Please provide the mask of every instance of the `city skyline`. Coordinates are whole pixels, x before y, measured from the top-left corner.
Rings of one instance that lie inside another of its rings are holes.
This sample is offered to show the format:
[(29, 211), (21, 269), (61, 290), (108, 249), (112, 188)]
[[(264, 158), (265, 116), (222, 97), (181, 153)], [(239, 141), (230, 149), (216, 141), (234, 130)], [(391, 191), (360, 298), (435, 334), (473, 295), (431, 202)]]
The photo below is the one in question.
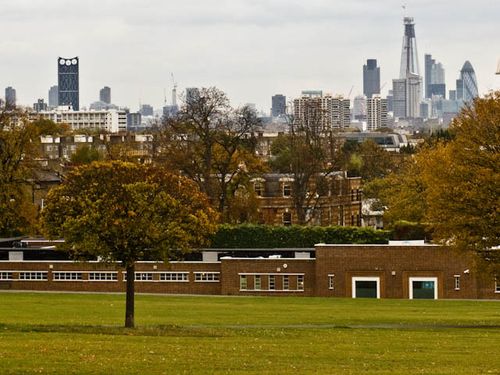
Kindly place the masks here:
[[(153, 1), (114, 1), (75, 3), (68, 6), (69, 1), (49, 0), (43, 3), (26, 0), (4, 5), (0, 17), (0, 28), (10, 38), (2, 42), (3, 59), (0, 65), (0, 87), (11, 86), (16, 89), (18, 104), (30, 105), (39, 98), (47, 99), (49, 87), (57, 84), (57, 68), (55, 62), (58, 56), (78, 56), (80, 60), (80, 104), (86, 107), (99, 98), (99, 89), (108, 85), (113, 91), (113, 103), (134, 109), (146, 103), (158, 108), (163, 106), (165, 89), (169, 105), (173, 72), (180, 92), (186, 87), (216, 86), (226, 92), (235, 106), (255, 102), (258, 109), (269, 112), (272, 96), (279, 93), (290, 99), (299, 97), (302, 90), (321, 89), (326, 93), (347, 95), (354, 85), (350, 99), (363, 92), (362, 67), (367, 59), (377, 59), (381, 72), (382, 95), (386, 95), (393, 79), (398, 77), (400, 58), (403, 12), (400, 2), (390, 0), (375, 4), (369, 1), (312, 1), (306, 4), (298, 1), (229, 1), (223, 9), (214, 1), (187, 1), (182, 3)], [(494, 51), (494, 31), (500, 11), (500, 4), (486, 0), (478, 0), (472, 13), (468, 1), (443, 1), (437, 4), (431, 1), (407, 2), (406, 14), (415, 19), (421, 68), (426, 52), (437, 57), (446, 71), (446, 86), (452, 88), (465, 61), (469, 59), (475, 70), (481, 95), (500, 86), (499, 76), (494, 75), (500, 51)]]

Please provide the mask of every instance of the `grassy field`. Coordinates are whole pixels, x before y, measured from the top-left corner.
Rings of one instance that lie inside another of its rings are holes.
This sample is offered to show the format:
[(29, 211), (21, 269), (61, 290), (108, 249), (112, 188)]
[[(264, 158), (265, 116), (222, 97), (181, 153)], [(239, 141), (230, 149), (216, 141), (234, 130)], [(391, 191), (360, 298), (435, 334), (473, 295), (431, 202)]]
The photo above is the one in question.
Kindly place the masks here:
[(313, 298), (296, 298), (136, 296), (136, 330), (123, 330), (124, 297), (119, 295), (0, 293), (0, 374), (297, 374), (500, 374), (500, 301), (447, 301), (367, 300)]

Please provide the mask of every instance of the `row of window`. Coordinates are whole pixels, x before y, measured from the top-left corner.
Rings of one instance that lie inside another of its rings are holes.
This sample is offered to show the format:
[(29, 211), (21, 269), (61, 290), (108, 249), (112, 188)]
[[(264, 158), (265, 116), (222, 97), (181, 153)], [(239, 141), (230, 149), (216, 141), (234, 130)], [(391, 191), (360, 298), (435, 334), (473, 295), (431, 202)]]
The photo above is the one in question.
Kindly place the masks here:
[[(52, 271), (52, 281), (84, 281), (83, 274), (88, 274), (86, 281), (118, 281), (118, 272), (108, 272), (104, 271), (98, 272), (81, 272), (79, 271), (73, 272)], [(189, 282), (189, 272), (135, 272), (135, 281), (151, 281), (174, 282)], [(27, 280), (38, 281), (44, 281), (48, 280), (48, 271), (22, 271), (18, 272), (18, 277), (14, 278), (14, 271), (0, 271), (0, 281)], [(220, 282), (220, 272), (194, 272), (194, 278), (195, 282)], [(126, 281), (126, 273), (123, 271), (123, 281)], [(159, 276), (157, 278), (153, 277), (155, 273)]]
[(240, 290), (243, 291), (304, 291), (304, 274), (240, 274)]
[[(240, 290), (245, 291), (287, 291), (291, 290), (304, 291), (304, 274), (240, 274)], [(52, 271), (52, 277), (53, 281), (84, 281), (83, 274), (88, 273), (87, 281), (117, 281), (117, 272), (72, 272)], [(189, 272), (135, 272), (135, 281), (189, 282)], [(24, 281), (48, 281), (48, 271), (22, 271), (18, 272), (18, 278), (14, 279), (14, 271), (0, 271), (0, 281), (11, 281), (15, 280)], [(195, 282), (220, 282), (220, 272), (194, 272)], [(334, 290), (335, 286), (335, 274), (328, 274), (328, 290)], [(461, 287), (461, 280), (460, 275), (454, 275), (454, 289), (458, 291)], [(495, 293), (500, 293), (500, 281), (495, 280)], [(126, 273), (123, 271), (123, 281), (126, 281)], [(157, 279), (154, 278), (154, 274), (158, 275)], [(281, 282), (277, 285), (278, 277)]]
[[(265, 188), (263, 182), (255, 182), (254, 185), (254, 191), (257, 196), (262, 197), (264, 196), (264, 192)], [(281, 187), (282, 189), (282, 196), (285, 197), (291, 197), (292, 195), (292, 187), (291, 183), (283, 183)], [(351, 201), (360, 201), (361, 199), (361, 190), (359, 189), (352, 189), (351, 192)], [(329, 197), (331, 194), (331, 192), (328, 192)]]

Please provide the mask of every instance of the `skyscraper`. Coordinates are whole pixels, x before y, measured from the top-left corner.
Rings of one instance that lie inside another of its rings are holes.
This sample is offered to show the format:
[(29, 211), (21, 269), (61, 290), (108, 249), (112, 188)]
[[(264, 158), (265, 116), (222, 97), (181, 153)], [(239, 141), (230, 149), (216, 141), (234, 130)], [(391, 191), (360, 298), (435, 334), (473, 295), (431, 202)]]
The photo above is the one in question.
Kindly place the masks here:
[(461, 99), (465, 102), (471, 102), (474, 98), (478, 97), (478, 88), (476, 76), (473, 68), (470, 62), (466, 61), (463, 66), (460, 72), (460, 78), (457, 82), (457, 99)]
[(72, 110), (79, 111), (79, 61), (78, 57), (70, 58), (64, 58), (58, 57), (58, 105), (63, 106), (72, 106)]
[(286, 96), (285, 96), (281, 94), (277, 94), (273, 96), (272, 97), (272, 101), (271, 116), (273, 117), (277, 117), (281, 115), (285, 115), (286, 111)]
[(350, 100), (342, 97), (333, 97), (330, 95), (321, 96), (317, 95), (312, 96), (302, 95), (302, 97), (294, 100), (294, 121), (298, 124), (311, 127), (315, 127), (320, 131), (326, 131), (334, 129), (341, 129), (349, 127), (350, 123)]
[(5, 89), (5, 101), (6, 107), (15, 107), (16, 103), (16, 90), (10, 86)]
[(366, 65), (363, 65), (363, 92), (366, 97), (371, 98), (375, 94), (380, 94), (380, 67), (377, 67), (377, 59), (368, 59)]
[(420, 76), (414, 22), (413, 18), (409, 17), (404, 17), (404, 33), (401, 57), (400, 74), (399, 79), (393, 80), (394, 103), (393, 101), (395, 117), (414, 118), (420, 117), (420, 102), (422, 98), (422, 77)]
[(58, 90), (58, 86), (56, 85), (52, 86), (51, 86), (48, 93), (48, 103), (49, 107), (54, 108), (55, 108), (59, 105), (58, 98), (59, 95)]
[(441, 95), (444, 99), (446, 96), (445, 73), (442, 64), (433, 59), (430, 54), (425, 54), (425, 98), (432, 98), (433, 95)]
[(367, 130), (372, 131), (383, 127), (387, 127), (387, 99), (383, 99), (378, 95), (376, 95), (371, 98), (367, 98)]
[(105, 103), (107, 104), (111, 104), (111, 91), (110, 87), (104, 86), (100, 91), (100, 101)]
[(35, 112), (47, 111), (47, 103), (44, 102), (44, 99), (38, 99), (36, 103), (33, 104), (33, 108)]

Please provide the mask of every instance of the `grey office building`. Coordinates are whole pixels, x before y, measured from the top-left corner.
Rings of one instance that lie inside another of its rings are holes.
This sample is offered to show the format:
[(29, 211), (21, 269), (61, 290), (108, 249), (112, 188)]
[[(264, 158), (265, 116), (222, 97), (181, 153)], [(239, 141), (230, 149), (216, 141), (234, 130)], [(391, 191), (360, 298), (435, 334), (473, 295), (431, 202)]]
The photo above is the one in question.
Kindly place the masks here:
[(478, 91), (478, 87), (475, 72), (470, 62), (466, 61), (463, 66), (460, 72), (460, 79), (457, 80), (457, 99), (461, 99), (465, 102), (471, 102), (475, 98), (479, 96)]
[(272, 101), (271, 116), (273, 117), (277, 117), (281, 115), (285, 115), (286, 111), (286, 96), (279, 94), (275, 94), (277, 95), (272, 96)]
[(154, 114), (154, 110), (152, 106), (148, 104), (143, 104), (140, 109), (139, 112), (142, 116), (153, 116)]
[(5, 99), (6, 107), (14, 107), (16, 104), (16, 90), (10, 86), (5, 89)]
[(58, 105), (63, 106), (71, 106), (73, 110), (78, 111), (79, 109), (79, 57), (67, 58), (58, 57)]
[(433, 95), (439, 95), (445, 98), (446, 96), (445, 73), (442, 64), (438, 62), (434, 59), (432, 59), (432, 55), (426, 53), (425, 58), (425, 98), (432, 98)]
[(111, 104), (111, 91), (110, 87), (104, 86), (100, 91), (100, 101), (105, 103), (107, 104)]
[(368, 98), (372, 98), (374, 94), (380, 94), (380, 67), (377, 67), (377, 59), (368, 59), (366, 65), (363, 65), (363, 91), (364, 95)]
[(54, 108), (55, 108), (59, 105), (58, 98), (59, 93), (57, 84), (53, 86), (51, 86), (48, 93), (48, 103), (49, 107)]

